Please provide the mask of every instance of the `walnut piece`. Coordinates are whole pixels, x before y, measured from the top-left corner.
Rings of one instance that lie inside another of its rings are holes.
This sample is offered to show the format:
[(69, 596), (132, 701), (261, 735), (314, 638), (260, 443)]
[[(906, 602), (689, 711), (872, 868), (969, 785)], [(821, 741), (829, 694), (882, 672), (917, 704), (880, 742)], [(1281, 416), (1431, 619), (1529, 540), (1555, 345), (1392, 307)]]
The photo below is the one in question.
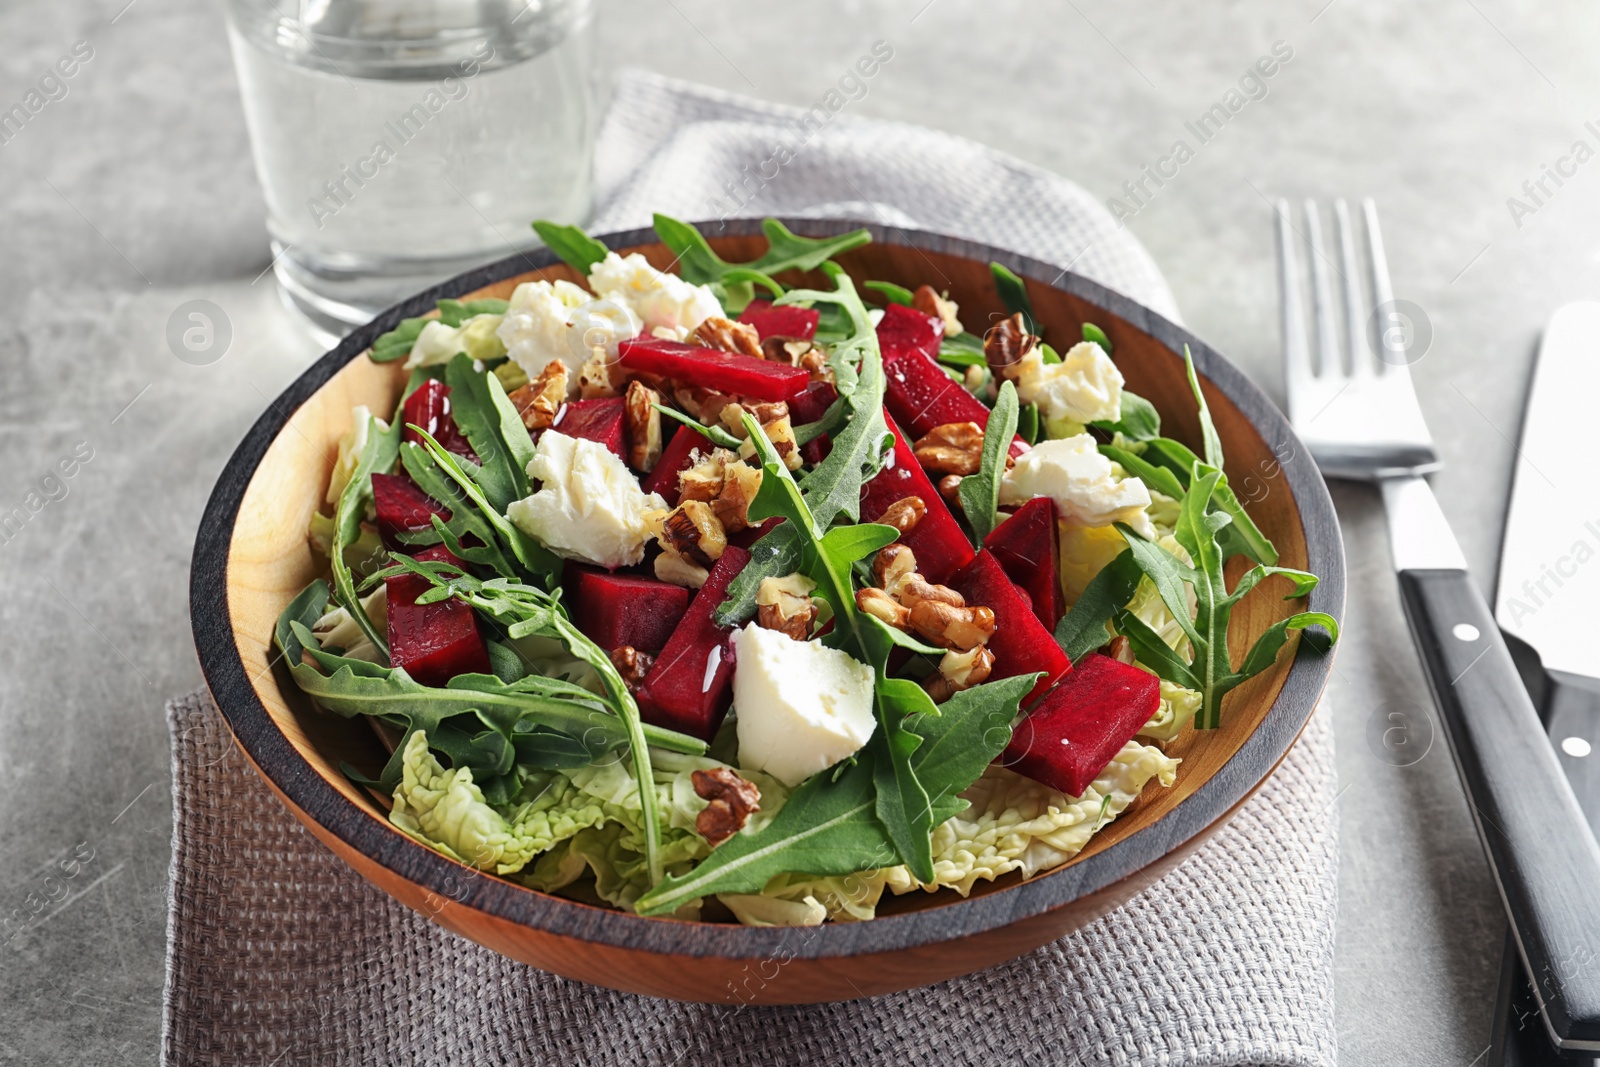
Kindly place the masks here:
[(708, 569), (693, 563), (672, 551), (668, 550), (656, 557), (653, 567), (656, 578), (667, 583), (693, 589), (702, 588), (709, 576)]
[(930, 643), (941, 647), (966, 651), (986, 643), (997, 627), (996, 619), (991, 609), (983, 606), (971, 607), (958, 607), (937, 599), (921, 599), (910, 609), (909, 620), (910, 628)]
[(508, 398), (521, 416), (524, 426), (531, 432), (547, 429), (553, 425), (567, 399), (568, 381), (568, 367), (558, 359), (550, 361), (536, 378), (511, 393)]
[(974, 422), (956, 422), (936, 426), (913, 444), (913, 452), (920, 463), (929, 471), (940, 474), (970, 475), (978, 472), (981, 467), (984, 430)]
[(631, 693), (636, 692), (653, 665), (655, 657), (651, 654), (638, 651), (631, 646), (623, 646), (610, 652), (609, 657), (623, 679), (627, 690)]
[(724, 409), (735, 401), (732, 396), (716, 392), (699, 387), (675, 384), (673, 390), (673, 396), (679, 406), (704, 424), (713, 425), (719, 420)]
[(931, 286), (922, 285), (913, 294), (912, 307), (943, 322), (945, 336), (955, 336), (964, 332), (964, 328), (957, 317), (958, 305), (935, 291)]
[(768, 403), (753, 403), (747, 407), (741, 404), (729, 404), (722, 412), (721, 419), (732, 433), (746, 441), (739, 451), (739, 458), (752, 459), (756, 455), (754, 443), (749, 441), (741, 416), (748, 412), (761, 426), (764, 433), (789, 470), (797, 470), (803, 462), (786, 402), (779, 401)]
[(663, 448), (662, 415), (653, 405), (660, 402), (660, 394), (636, 379), (628, 384), (625, 394), (625, 428), (628, 462), (636, 471), (646, 472), (653, 468), (659, 459)]
[(727, 546), (726, 531), (708, 503), (696, 500), (688, 500), (666, 513), (655, 513), (646, 517), (663, 548), (700, 567), (709, 569), (714, 562), (721, 557)]
[(703, 320), (696, 330), (692, 339), (709, 348), (727, 352), (763, 358), (763, 351), (758, 331), (751, 325), (714, 316)]
[(1026, 318), (1019, 312), (990, 329), (984, 337), (984, 348), (986, 363), (999, 380), (1014, 380), (1019, 376), (1021, 360), (1037, 345), (1038, 338), (1027, 331)]
[(714, 847), (731, 837), (743, 827), (751, 813), (759, 810), (760, 791), (754, 784), (724, 766), (708, 770), (694, 770), (691, 775), (691, 783), (697, 795), (710, 802), (696, 817), (696, 830)]
[(913, 551), (907, 546), (897, 542), (887, 546), (878, 552), (873, 563), (873, 572), (882, 589), (897, 600), (902, 586), (906, 580), (922, 578), (916, 571), (916, 561)]
[(759, 626), (780, 632), (797, 641), (807, 641), (818, 611), (809, 596), (816, 587), (815, 582), (798, 572), (784, 576), (763, 578), (759, 585), (756, 600), (758, 608), (757, 621)]
[(692, 465), (680, 474), (680, 501), (698, 500), (708, 503), (727, 533), (735, 533), (748, 527), (748, 508), (760, 487), (763, 471), (742, 462), (733, 452), (719, 448), (705, 454), (691, 452)]
[(1134, 665), (1136, 657), (1130, 641), (1126, 636), (1117, 635), (1098, 651), (1127, 665)]
[(958, 693), (983, 682), (990, 676), (994, 663), (994, 653), (986, 647), (981, 646), (965, 652), (949, 651), (942, 657), (937, 671), (923, 679), (921, 684), (935, 703), (941, 703)]
[(910, 612), (884, 590), (874, 587), (866, 587), (856, 591), (856, 601), (858, 609), (879, 619), (889, 625), (899, 629), (906, 629), (909, 622)]
[(963, 478), (959, 475), (951, 474), (940, 479), (937, 485), (937, 490), (942, 499), (953, 508), (960, 509), (959, 486)]
[(878, 518), (876, 522), (894, 527), (902, 536), (917, 526), (926, 513), (926, 503), (918, 496), (913, 495), (898, 500), (890, 504)]

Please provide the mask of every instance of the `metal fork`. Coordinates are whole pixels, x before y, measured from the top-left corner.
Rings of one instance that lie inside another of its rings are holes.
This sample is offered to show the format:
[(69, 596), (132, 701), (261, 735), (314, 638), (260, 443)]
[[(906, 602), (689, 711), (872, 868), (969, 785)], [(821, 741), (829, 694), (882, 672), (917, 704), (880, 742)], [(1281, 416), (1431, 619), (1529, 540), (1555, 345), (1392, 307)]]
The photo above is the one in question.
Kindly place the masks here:
[[(1329, 258), (1323, 245), (1320, 209), (1308, 200), (1303, 216), (1317, 341), (1315, 361), (1307, 338), (1290, 206), (1280, 200), (1276, 214), (1284, 350), (1291, 422), (1326, 476), (1376, 482), (1383, 494), (1394, 563), (1407, 616), (1481, 840), (1553, 1044), (1564, 1050), (1600, 1051), (1600, 969), (1595, 966), (1593, 901), (1600, 892), (1600, 852), (1483, 596), (1468, 574), (1465, 559), (1424, 476), (1441, 466), (1409, 375), (1404, 312), (1394, 302), (1375, 204), (1362, 202), (1374, 312), (1367, 316), (1350, 212), (1342, 200), (1333, 204), (1339, 264)], [(1329, 268), (1341, 276), (1344, 345), (1340, 341)]]

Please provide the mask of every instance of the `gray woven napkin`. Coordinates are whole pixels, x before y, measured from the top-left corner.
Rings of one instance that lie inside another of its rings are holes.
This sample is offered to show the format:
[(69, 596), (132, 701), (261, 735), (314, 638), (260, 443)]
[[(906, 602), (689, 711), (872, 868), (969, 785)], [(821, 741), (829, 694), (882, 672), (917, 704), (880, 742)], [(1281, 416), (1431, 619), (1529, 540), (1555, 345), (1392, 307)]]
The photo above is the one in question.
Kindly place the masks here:
[[(165, 1064), (366, 1065), (684, 1064), (970, 1064), (1333, 1065), (1332, 958), (1337, 862), (1333, 742), (1326, 711), (1319, 711), (1272, 780), (1190, 860), (1119, 910), (1078, 932), (1010, 963), (924, 989), (847, 1004), (784, 1008), (689, 1005), (622, 994), (565, 980), (511, 961), (445, 931), (366, 884), (287, 814), (240, 756), (209, 696), (194, 694), (168, 705), (174, 764), (174, 834), (163, 1052)], [(1171, 296), (1145, 251), (1087, 195), (1069, 182), (952, 136), (901, 125), (836, 118), (798, 146), (794, 113), (648, 75), (626, 74), (620, 85), (597, 149), (602, 206), (594, 230), (643, 225), (652, 209), (692, 218), (758, 214), (846, 214), (966, 235), (1068, 265), (1173, 316)], [(729, 176), (758, 168), (786, 136), (794, 157), (739, 211), (713, 199)]]

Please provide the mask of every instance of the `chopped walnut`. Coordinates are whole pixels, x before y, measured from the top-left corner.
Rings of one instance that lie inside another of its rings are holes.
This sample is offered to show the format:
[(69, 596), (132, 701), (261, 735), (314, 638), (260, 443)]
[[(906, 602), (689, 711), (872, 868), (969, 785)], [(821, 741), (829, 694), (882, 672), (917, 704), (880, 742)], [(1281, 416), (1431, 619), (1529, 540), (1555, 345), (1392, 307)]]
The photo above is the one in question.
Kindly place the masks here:
[(714, 424), (720, 420), (723, 409), (734, 402), (734, 397), (695, 386), (680, 385), (674, 385), (673, 396), (679, 406), (703, 423), (709, 425)]
[(510, 394), (508, 398), (521, 416), (524, 426), (531, 432), (551, 428), (567, 398), (569, 370), (558, 358), (549, 362), (537, 377)]
[(693, 339), (706, 347), (722, 351), (763, 358), (763, 351), (759, 333), (752, 325), (714, 316), (703, 320), (694, 333)]
[(730, 432), (741, 439), (747, 439), (748, 435), (743, 422), (743, 415), (749, 413), (757, 423), (763, 425), (789, 415), (789, 409), (787, 403), (783, 401), (769, 402), (731, 403), (724, 408), (720, 414), (721, 421)]
[(737, 457), (727, 449), (717, 448), (705, 454), (696, 449), (690, 453), (691, 465), (679, 474), (680, 500), (697, 500), (709, 502), (715, 499), (721, 491), (726, 477), (726, 469), (730, 462), (737, 462)]
[(935, 291), (931, 286), (923, 285), (918, 288), (913, 295), (912, 307), (943, 322), (945, 336), (955, 336), (964, 332), (964, 328), (957, 316), (959, 309), (957, 304)]
[(875, 521), (882, 524), (892, 526), (903, 536), (916, 526), (926, 514), (926, 503), (918, 496), (912, 495), (891, 503)]
[(743, 827), (751, 813), (759, 810), (760, 792), (755, 785), (725, 766), (708, 770), (694, 770), (691, 775), (691, 781), (696, 794), (710, 803), (696, 817), (696, 830), (714, 847), (731, 837)]
[(986, 363), (998, 380), (1015, 380), (1019, 374), (1021, 361), (1037, 344), (1038, 338), (1027, 331), (1026, 318), (1019, 312), (990, 329), (984, 337), (984, 348)]
[(780, 632), (797, 641), (807, 641), (818, 611), (809, 596), (816, 587), (816, 583), (798, 572), (779, 578), (763, 578), (759, 585), (756, 600), (758, 611), (758, 626)]
[[(786, 403), (780, 401), (766, 404), (758, 403), (746, 408), (737, 404), (730, 404), (722, 413), (723, 421), (737, 437), (747, 438), (741, 415), (747, 411), (756, 419), (772, 446), (789, 470), (798, 470), (803, 462)], [(753, 459), (756, 454), (754, 443), (747, 439), (739, 452), (740, 459)]]
[(984, 430), (974, 422), (946, 423), (935, 427), (915, 442), (913, 452), (920, 463), (929, 471), (941, 474), (967, 475), (977, 473), (981, 467)]
[(894, 543), (879, 551), (873, 562), (873, 574), (883, 588), (868, 587), (857, 592), (857, 606), (899, 629), (913, 630), (934, 645), (966, 651), (984, 644), (997, 627), (991, 608), (980, 606), (968, 606), (960, 593), (946, 586), (929, 583), (917, 572), (914, 553), (906, 545)]
[(983, 606), (969, 607), (957, 607), (941, 600), (923, 599), (910, 608), (909, 627), (930, 643), (946, 648), (969, 650), (985, 643), (998, 627), (992, 609)]
[(685, 559), (669, 549), (656, 557), (653, 567), (656, 578), (667, 583), (693, 589), (702, 588), (709, 576), (709, 570)]
[(591, 355), (580, 367), (578, 381), (580, 394), (582, 399), (606, 398), (618, 396), (626, 378), (626, 373), (617, 359), (609, 354), (605, 348), (596, 347), (591, 350)]
[(990, 676), (994, 663), (994, 653), (986, 647), (980, 646), (965, 652), (949, 651), (942, 657), (936, 672), (924, 678), (921, 684), (935, 703), (941, 703), (958, 693), (983, 682)]
[(741, 462), (731, 462), (725, 466), (722, 486), (715, 499), (710, 502), (713, 511), (728, 533), (734, 533), (749, 527), (748, 509), (760, 488), (763, 476), (763, 469)]
[(962, 594), (946, 586), (929, 583), (920, 574), (912, 573), (904, 576), (897, 583), (896, 596), (904, 606), (914, 610), (919, 603), (929, 601), (945, 604), (957, 608), (965, 607), (966, 603)]
[(956, 508), (960, 508), (959, 491), (959, 486), (962, 480), (960, 475), (950, 474), (940, 479), (937, 485), (937, 489), (942, 499), (951, 506)]
[(653, 665), (655, 657), (651, 654), (638, 651), (630, 646), (623, 646), (610, 652), (609, 656), (622, 678), (627, 689), (631, 693), (636, 692)]
[(797, 365), (808, 371), (812, 382), (823, 382), (829, 384), (834, 384), (835, 380), (833, 369), (828, 365), (827, 358), (820, 348), (814, 347), (798, 360)]
[(873, 563), (873, 573), (880, 585), (889, 595), (898, 599), (902, 584), (911, 579), (920, 580), (921, 576), (916, 572), (916, 561), (913, 551), (907, 546), (897, 542), (887, 546), (878, 552)]
[(906, 629), (909, 622), (910, 612), (883, 589), (867, 587), (856, 591), (856, 601), (858, 609), (877, 618), (891, 626), (900, 629)]
[(653, 513), (646, 517), (663, 548), (700, 567), (708, 569), (723, 553), (727, 545), (726, 531), (710, 506), (703, 501), (687, 500), (669, 511)]
[(1098, 651), (1127, 665), (1134, 665), (1136, 657), (1130, 641), (1126, 636), (1117, 635)]
[(653, 405), (660, 402), (660, 394), (636, 380), (628, 384), (625, 395), (625, 425), (628, 463), (637, 471), (644, 472), (653, 468), (660, 457), (663, 448), (662, 415)]
[(805, 355), (817, 348), (811, 340), (795, 337), (771, 336), (761, 342), (761, 355), (767, 360), (797, 367)]

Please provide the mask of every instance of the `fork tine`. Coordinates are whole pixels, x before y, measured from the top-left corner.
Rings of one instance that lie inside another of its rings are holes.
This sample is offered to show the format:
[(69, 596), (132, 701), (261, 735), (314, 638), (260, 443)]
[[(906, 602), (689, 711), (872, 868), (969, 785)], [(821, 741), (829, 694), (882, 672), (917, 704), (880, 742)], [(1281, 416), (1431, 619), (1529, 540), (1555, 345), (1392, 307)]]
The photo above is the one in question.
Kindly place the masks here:
[(1314, 376), (1305, 323), (1299, 274), (1296, 264), (1296, 250), (1289, 202), (1281, 199), (1275, 204), (1282, 341), (1285, 355), (1286, 384), (1291, 410), (1307, 396)]
[[(1375, 315), (1387, 314), (1394, 298), (1381, 231), (1379, 225), (1375, 202), (1371, 197), (1362, 200), (1362, 206), (1370, 258), (1369, 262)], [(1377, 361), (1377, 372), (1384, 375), (1400, 368), (1383, 358), (1374, 348), (1374, 357)], [(1385, 334), (1380, 323), (1376, 331), (1374, 339), (1381, 345)]]
[(1377, 361), (1366, 345), (1360, 276), (1356, 256), (1352, 223), (1347, 202), (1341, 198), (1334, 202), (1335, 230), (1340, 252), (1339, 259), (1343, 282), (1343, 304), (1346, 326), (1345, 330), (1346, 350), (1350, 372), (1356, 376), (1373, 374)]
[(1328, 261), (1322, 237), (1319, 208), (1315, 201), (1307, 199), (1304, 205), (1312, 294), (1313, 311), (1317, 341), (1317, 373), (1323, 376), (1343, 374), (1343, 365), (1339, 355), (1332, 294), (1328, 270)]

